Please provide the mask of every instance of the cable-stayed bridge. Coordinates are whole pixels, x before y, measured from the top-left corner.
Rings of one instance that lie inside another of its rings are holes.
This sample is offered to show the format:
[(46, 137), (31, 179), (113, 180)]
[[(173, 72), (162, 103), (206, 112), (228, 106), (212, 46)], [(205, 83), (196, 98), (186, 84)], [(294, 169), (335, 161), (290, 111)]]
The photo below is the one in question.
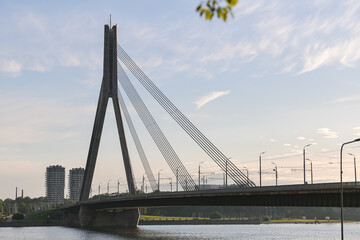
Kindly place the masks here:
[[(177, 108), (145, 74), (118, 43), (116, 26), (105, 25), (104, 38), (104, 58), (103, 77), (86, 165), (85, 173), (79, 202), (65, 209), (68, 225), (87, 227), (136, 227), (140, 216), (138, 208), (146, 207), (205, 205), (252, 206), (339, 206), (341, 188), (339, 184), (320, 184), (267, 187), (258, 187), (224, 154)], [(235, 188), (225, 188), (221, 190), (201, 190), (200, 185), (195, 182), (155, 120), (125, 71), (125, 66), (139, 82), (201, 149), (216, 163), (226, 176), (232, 179), (236, 186)], [(128, 191), (129, 195), (104, 199), (89, 199), (105, 116), (107, 106), (110, 98), (112, 99), (126, 176)], [(164, 193), (160, 192), (150, 165), (119, 88), (121, 87), (133, 106), (161, 154), (165, 160), (183, 191), (179, 192)], [(136, 187), (124, 129), (123, 115), (124, 116), (133, 140), (154, 194), (136, 194)], [(360, 189), (357, 184), (348, 183), (345, 188), (345, 206), (360, 207)]]

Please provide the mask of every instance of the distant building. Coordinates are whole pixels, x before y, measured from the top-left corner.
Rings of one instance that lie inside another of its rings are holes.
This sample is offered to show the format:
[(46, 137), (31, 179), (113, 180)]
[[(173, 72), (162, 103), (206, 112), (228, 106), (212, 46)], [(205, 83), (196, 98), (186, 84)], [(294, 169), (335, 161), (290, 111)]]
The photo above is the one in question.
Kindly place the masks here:
[(59, 203), (64, 201), (65, 178), (65, 168), (59, 165), (50, 166), (46, 168), (46, 195), (48, 203)]
[(69, 171), (69, 184), (68, 186), (70, 199), (76, 201), (78, 201), (80, 197), (80, 194), (82, 186), (85, 170), (84, 168), (74, 168), (70, 170)]

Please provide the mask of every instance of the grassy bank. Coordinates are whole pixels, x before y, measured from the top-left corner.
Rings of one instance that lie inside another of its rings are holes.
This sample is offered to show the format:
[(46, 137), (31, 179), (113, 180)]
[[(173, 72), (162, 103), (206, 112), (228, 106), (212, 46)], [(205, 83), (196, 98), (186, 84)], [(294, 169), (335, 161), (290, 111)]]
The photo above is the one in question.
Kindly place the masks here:
[(140, 220), (147, 221), (177, 221), (192, 220), (196, 219), (201, 220), (210, 220), (210, 218), (203, 218), (185, 217), (180, 217), (162, 216), (155, 216), (145, 215), (141, 215), (141, 216)]
[[(162, 216), (142, 215), (141, 216), (140, 220), (143, 221), (176, 221), (207, 220), (211, 220), (210, 218), (206, 218), (186, 217), (182, 217)], [(280, 220), (276, 220), (264, 221), (261, 223), (268, 224), (278, 224), (284, 223), (305, 224), (314, 224), (315, 220), (311, 219), (282, 219)], [(338, 223), (341, 221), (339, 220), (317, 220), (316, 219), (316, 223)], [(237, 220), (239, 219), (231, 218), (225, 218), (221, 219), (218, 220)], [(345, 221), (345, 223), (350, 223), (354, 221), (352, 221)]]

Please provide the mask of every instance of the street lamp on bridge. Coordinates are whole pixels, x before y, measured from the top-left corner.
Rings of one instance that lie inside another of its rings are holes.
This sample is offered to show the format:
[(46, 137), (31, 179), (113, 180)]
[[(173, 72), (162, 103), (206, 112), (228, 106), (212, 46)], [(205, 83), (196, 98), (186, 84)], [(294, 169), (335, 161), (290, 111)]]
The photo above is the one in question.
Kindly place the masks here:
[(107, 184), (107, 193), (109, 196), (110, 192), (109, 194), (110, 188), (109, 184), (112, 179), (110, 179)]
[(355, 179), (355, 183), (357, 183), (357, 179), (356, 168), (356, 158), (354, 154), (350, 153), (347, 153), (352, 156), (353, 156), (354, 160), (354, 171)]
[(306, 184), (306, 175), (305, 171), (306, 173), (306, 168), (305, 163), (306, 157), (305, 148), (310, 146), (313, 144), (308, 144), (304, 146), (303, 149), (303, 168), (304, 180), (304, 184)]
[(145, 190), (145, 177), (146, 173), (143, 174), (142, 183), (141, 190), (144, 194)]
[(340, 195), (341, 219), (341, 238), (342, 240), (344, 239), (343, 228), (344, 215), (343, 206), (344, 208), (343, 199), (343, 182), (342, 178), (343, 174), (342, 167), (342, 154), (343, 148), (345, 145), (360, 141), (360, 138), (353, 140), (342, 144), (340, 151), (340, 177), (341, 191)]
[(309, 161), (310, 161), (311, 165), (311, 184), (313, 184), (313, 171), (312, 164), (312, 160), (311, 160), (308, 158), (305, 159)]
[(261, 170), (261, 155), (265, 154), (267, 152), (262, 152), (261, 154), (260, 152), (259, 159), (259, 174), (260, 182), (259, 180), (260, 184), (260, 188), (262, 185), (262, 180), (261, 176), (262, 178), (261, 173), (262, 175)]
[(200, 168), (201, 164), (205, 162), (206, 161), (203, 161), (199, 163), (198, 174), (198, 179), (199, 177), (198, 182), (198, 190), (200, 190), (200, 186), (201, 182), (200, 183), (201, 179), (201, 169)]
[(122, 178), (118, 178), (117, 183), (117, 194), (119, 194), (120, 188), (120, 179)]
[(225, 188), (227, 188), (228, 184), (228, 161), (233, 157), (230, 157), (226, 159), (226, 163), (225, 176)]
[(272, 170), (275, 172), (276, 186), (278, 185), (278, 173), (277, 164), (273, 162), (270, 162), (275, 165), (274, 169)]
[(179, 170), (178, 172), (179, 168), (177, 166), (176, 173), (176, 192), (178, 192), (178, 180)]
[(160, 172), (164, 169), (160, 169), (158, 173), (158, 190), (160, 193)]
[(249, 182), (249, 172), (248, 168), (244, 166), (243, 168), (246, 170), (247, 181), (247, 185)]

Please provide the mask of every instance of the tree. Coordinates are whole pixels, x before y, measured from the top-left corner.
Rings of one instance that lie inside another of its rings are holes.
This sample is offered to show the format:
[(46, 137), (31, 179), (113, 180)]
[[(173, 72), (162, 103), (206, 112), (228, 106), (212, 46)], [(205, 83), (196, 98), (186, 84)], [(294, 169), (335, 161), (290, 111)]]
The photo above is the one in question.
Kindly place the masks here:
[(217, 17), (223, 19), (221, 20), (226, 21), (227, 19), (228, 14), (230, 13), (233, 18), (234, 16), (232, 10), (235, 5), (237, 4), (238, 0), (208, 0), (205, 5), (202, 1), (195, 11), (199, 12), (200, 16), (204, 16), (206, 20), (211, 20), (215, 14)]
[(212, 213), (211, 213), (209, 217), (211, 218), (209, 219), (220, 219), (224, 216), (222, 214), (217, 211)]
[(21, 213), (15, 213), (12, 218), (14, 220), (23, 220), (24, 219), (24, 215)]
[(3, 200), (0, 199), (0, 217), (3, 213), (4, 215), (3, 210)]

